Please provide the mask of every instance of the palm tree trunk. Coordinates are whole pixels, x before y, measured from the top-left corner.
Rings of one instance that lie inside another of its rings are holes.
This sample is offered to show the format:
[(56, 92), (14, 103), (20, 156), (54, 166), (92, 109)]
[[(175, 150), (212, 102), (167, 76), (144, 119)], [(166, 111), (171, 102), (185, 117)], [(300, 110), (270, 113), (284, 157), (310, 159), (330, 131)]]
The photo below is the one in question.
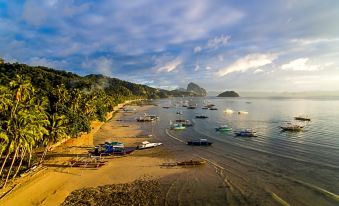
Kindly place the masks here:
[(40, 165), (42, 163), (47, 153), (49, 145), (47, 145), (40, 160), (39, 163)]
[(13, 180), (17, 175), (19, 171), (22, 164), (24, 158), (26, 154), (27, 149), (25, 148), (24, 148), (21, 153), (21, 158), (20, 156), (21, 159), (16, 171), (13, 177), (12, 176)]
[(29, 169), (31, 166), (32, 152), (32, 145), (31, 143), (29, 154), (28, 167)]
[(9, 147), (8, 150), (8, 152), (1, 167), (0, 172), (0, 178), (4, 167), (6, 163), (8, 158), (9, 158), (11, 152)]
[(20, 147), (17, 147), (14, 154), (11, 164), (11, 165), (7, 174), (7, 176), (5, 182), (3, 186), (3, 189), (5, 187), (8, 181), (10, 174), (16, 158), (19, 148)]

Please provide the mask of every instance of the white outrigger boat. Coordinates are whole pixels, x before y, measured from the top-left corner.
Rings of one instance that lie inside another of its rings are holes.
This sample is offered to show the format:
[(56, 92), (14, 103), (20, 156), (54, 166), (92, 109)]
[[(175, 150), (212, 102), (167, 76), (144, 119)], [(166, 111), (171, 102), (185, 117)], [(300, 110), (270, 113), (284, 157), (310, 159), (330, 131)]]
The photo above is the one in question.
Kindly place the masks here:
[(248, 114), (248, 112), (246, 111), (238, 111), (238, 113), (239, 115), (244, 114)]
[(183, 130), (187, 128), (180, 123), (175, 123), (171, 125), (171, 129), (176, 130)]
[(234, 111), (230, 109), (227, 109), (223, 111), (225, 112), (223, 113), (230, 114), (234, 113)]
[(142, 144), (138, 146), (137, 147), (138, 150), (146, 149), (156, 147), (162, 145), (162, 143), (151, 143), (147, 141), (143, 141), (145, 142), (142, 142)]

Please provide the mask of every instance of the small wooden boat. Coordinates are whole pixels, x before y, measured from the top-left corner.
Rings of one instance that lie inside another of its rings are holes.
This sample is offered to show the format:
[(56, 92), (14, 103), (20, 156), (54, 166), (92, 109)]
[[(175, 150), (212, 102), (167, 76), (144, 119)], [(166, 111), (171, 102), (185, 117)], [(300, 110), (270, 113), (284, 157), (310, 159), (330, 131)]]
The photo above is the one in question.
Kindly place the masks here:
[(246, 129), (244, 130), (240, 130), (235, 132), (236, 137), (237, 136), (246, 137), (257, 137), (257, 133), (251, 129)]
[(218, 110), (218, 108), (212, 107), (210, 108), (208, 109), (210, 110)]
[(190, 161), (184, 161), (175, 163), (179, 166), (195, 166), (202, 165), (206, 163), (206, 161), (188, 160)]
[(168, 109), (171, 107), (169, 106), (164, 106), (161, 108)]
[(304, 117), (298, 116), (293, 118), (296, 120), (303, 121), (311, 121), (311, 119), (307, 117)]
[(304, 128), (304, 126), (296, 124), (294, 124), (290, 122), (289, 122), (279, 127), (284, 131), (286, 131), (297, 132), (302, 131)]
[(142, 144), (138, 146), (137, 147), (138, 150), (147, 149), (155, 147), (162, 145), (162, 143), (151, 143), (147, 141), (143, 141), (145, 142), (142, 142)]
[(216, 131), (222, 132), (225, 132), (232, 131), (232, 128), (227, 125), (223, 125), (221, 126), (220, 126), (216, 128), (215, 127)]
[(238, 113), (239, 115), (244, 114), (248, 114), (248, 112), (246, 111), (239, 111)]
[(214, 143), (208, 141), (207, 139), (202, 139), (198, 140), (195, 140), (189, 141), (188, 140), (187, 145), (196, 146), (210, 146)]
[(230, 109), (226, 109), (225, 111), (224, 109), (224, 113), (230, 114), (234, 113), (234, 111)]
[(176, 130), (183, 130), (187, 128), (180, 123), (175, 123), (171, 125), (171, 129)]
[(209, 117), (208, 116), (202, 115), (196, 115), (195, 117), (200, 119), (204, 119)]

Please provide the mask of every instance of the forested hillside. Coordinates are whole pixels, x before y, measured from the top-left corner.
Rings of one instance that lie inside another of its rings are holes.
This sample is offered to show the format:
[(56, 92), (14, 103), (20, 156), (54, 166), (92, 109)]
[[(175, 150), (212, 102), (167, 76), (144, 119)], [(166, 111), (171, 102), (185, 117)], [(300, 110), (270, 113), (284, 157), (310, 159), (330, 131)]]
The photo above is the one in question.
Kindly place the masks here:
[[(0, 163), (0, 179), (5, 180), (2, 182), (4, 186), (9, 178), (13, 178), (18, 175), (20, 171), (31, 167), (33, 162), (37, 163), (42, 161), (46, 153), (49, 146), (67, 136), (71, 137), (75, 137), (84, 132), (88, 132), (91, 130), (90, 123), (93, 120), (105, 121), (106, 113), (112, 111), (114, 106), (127, 100), (146, 98), (154, 98), (165, 97), (171, 93), (167, 91), (155, 89), (150, 87), (100, 75), (89, 75), (84, 77), (68, 72), (55, 70), (44, 67), (32, 67), (24, 64), (0, 62)], [(38, 147), (42, 147), (46, 148), (40, 160), (34, 160), (34, 150)]]

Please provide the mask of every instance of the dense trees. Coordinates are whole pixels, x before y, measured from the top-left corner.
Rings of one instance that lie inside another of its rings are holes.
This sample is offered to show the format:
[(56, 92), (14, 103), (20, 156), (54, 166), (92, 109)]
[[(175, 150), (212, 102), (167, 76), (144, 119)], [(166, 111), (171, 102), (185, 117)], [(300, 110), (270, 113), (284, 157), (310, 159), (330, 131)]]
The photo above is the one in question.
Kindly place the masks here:
[[(55, 70), (44, 67), (32, 67), (22, 64), (15, 63), (13, 64), (0, 61), (0, 68), (0, 175), (2, 186), (5, 186), (10, 178), (15, 178), (21, 171), (30, 168), (34, 164), (38, 164), (42, 162), (50, 146), (67, 136), (70, 137), (75, 137), (84, 132), (88, 132), (91, 130), (90, 123), (93, 120), (105, 121), (106, 113), (112, 111), (114, 106), (127, 100), (142, 98), (153, 98), (166, 97), (172, 94), (165, 90), (159, 90), (144, 85), (136, 84), (114, 78), (106, 77), (102, 75), (90, 75), (83, 77), (68, 72)], [(34, 151), (38, 148), (43, 148), (43, 152), (39, 160), (34, 158)]]

